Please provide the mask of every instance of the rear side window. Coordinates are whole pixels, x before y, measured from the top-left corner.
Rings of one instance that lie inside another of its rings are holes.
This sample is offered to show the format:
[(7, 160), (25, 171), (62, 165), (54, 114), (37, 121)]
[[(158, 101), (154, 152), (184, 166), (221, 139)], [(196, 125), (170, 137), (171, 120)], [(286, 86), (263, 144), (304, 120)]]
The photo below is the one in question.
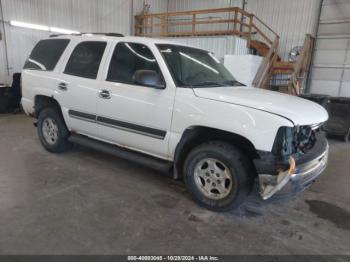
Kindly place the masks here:
[(87, 42), (83, 42), (77, 45), (72, 53), (70, 58), (66, 66), (64, 73), (67, 74), (92, 79), (96, 79), (101, 61), (106, 47), (106, 42), (98, 42), (91, 41)]
[(34, 48), (26, 62), (25, 61), (24, 69), (38, 70), (47, 71), (53, 71), (60, 58), (63, 53), (68, 45), (70, 40), (66, 39), (49, 39), (47, 40), (41, 40)]
[(129, 84), (134, 84), (133, 76), (137, 70), (152, 70), (156, 72), (161, 75), (160, 69), (154, 56), (150, 49), (146, 46), (142, 44), (132, 43), (118, 43), (114, 51), (110, 64), (108, 72), (107, 81), (118, 82)]

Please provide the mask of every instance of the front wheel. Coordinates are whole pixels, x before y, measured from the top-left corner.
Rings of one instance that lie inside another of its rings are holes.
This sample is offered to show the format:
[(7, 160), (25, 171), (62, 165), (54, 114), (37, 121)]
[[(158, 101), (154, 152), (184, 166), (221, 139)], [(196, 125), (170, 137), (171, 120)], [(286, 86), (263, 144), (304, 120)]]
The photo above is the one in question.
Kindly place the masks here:
[(208, 209), (215, 211), (227, 211), (235, 208), (242, 204), (245, 198), (252, 188), (254, 179), (254, 171), (250, 162), (242, 152), (230, 144), (223, 142), (210, 142), (199, 146), (193, 150), (188, 156), (185, 162), (184, 169), (184, 178), (187, 188), (196, 202), (200, 205)]
[(51, 107), (42, 110), (39, 115), (38, 119), (37, 128), (39, 137), (42, 144), (46, 150), (52, 153), (61, 153), (66, 151), (71, 148), (72, 145), (67, 140), (69, 136), (69, 131), (66, 126), (62, 116), (58, 109)]

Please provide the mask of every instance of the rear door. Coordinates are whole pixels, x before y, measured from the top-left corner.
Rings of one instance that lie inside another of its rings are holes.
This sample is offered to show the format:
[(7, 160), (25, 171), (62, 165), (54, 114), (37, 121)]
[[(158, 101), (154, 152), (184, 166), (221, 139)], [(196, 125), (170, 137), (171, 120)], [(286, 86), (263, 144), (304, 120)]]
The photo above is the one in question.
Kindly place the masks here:
[(34, 107), (33, 109), (34, 96), (37, 94), (45, 95), (49, 97), (54, 93), (56, 98), (57, 93), (59, 92), (57, 88), (58, 83), (58, 79), (60, 76), (60, 71), (58, 68), (61, 60), (63, 60), (69, 48), (70, 39), (58, 38), (52, 38), (39, 41), (34, 48), (25, 63), (22, 73), (22, 105), (27, 114), (33, 113)]
[(164, 78), (164, 72), (160, 69), (166, 67), (159, 52), (155, 46), (128, 42), (119, 42), (112, 48), (105, 76), (100, 86), (101, 95), (98, 100), (97, 105), (97, 112), (98, 116), (97, 121), (99, 128), (100, 137), (108, 141), (156, 156), (166, 158), (168, 157), (168, 146), (175, 93), (175, 87), (168, 84), (165, 89), (157, 89), (152, 87), (144, 86), (135, 83), (134, 79), (134, 75), (137, 70), (154, 70)]
[(60, 101), (67, 124), (72, 131), (93, 137), (97, 137), (98, 133), (96, 126), (96, 105), (98, 94), (100, 81), (98, 79), (101, 65), (106, 57), (106, 51), (108, 45), (106, 41), (84, 41), (76, 43), (72, 50), (71, 55), (67, 57), (62, 76), (58, 82), (58, 88), (60, 91)]

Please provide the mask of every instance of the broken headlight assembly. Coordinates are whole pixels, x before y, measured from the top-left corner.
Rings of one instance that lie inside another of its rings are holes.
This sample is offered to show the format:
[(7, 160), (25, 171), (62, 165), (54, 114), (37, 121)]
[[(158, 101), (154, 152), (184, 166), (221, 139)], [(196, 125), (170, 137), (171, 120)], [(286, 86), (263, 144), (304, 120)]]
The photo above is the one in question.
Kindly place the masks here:
[(260, 193), (262, 198), (266, 200), (282, 189), (291, 179), (297, 175), (296, 159), (301, 155), (307, 154), (307, 152), (313, 148), (316, 142), (316, 133), (320, 131), (321, 125), (311, 125), (309, 126), (281, 127), (278, 131), (275, 140), (272, 152), (284, 164), (280, 166), (276, 166), (276, 174), (266, 173), (268, 174), (259, 174)]
[(318, 124), (316, 125), (304, 126), (286, 127), (282, 127), (278, 130), (274, 144), (273, 149), (273, 154), (279, 156), (289, 156), (295, 154), (304, 154), (313, 147), (316, 141), (316, 134), (319, 130), (322, 125)]

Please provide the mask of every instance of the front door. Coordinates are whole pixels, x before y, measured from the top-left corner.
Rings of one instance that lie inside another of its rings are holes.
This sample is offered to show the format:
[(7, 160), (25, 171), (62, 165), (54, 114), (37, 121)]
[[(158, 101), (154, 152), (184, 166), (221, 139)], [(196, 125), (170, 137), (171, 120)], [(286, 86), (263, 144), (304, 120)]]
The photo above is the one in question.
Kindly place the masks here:
[(114, 143), (159, 157), (168, 158), (168, 146), (175, 93), (175, 88), (169, 86), (164, 89), (157, 89), (152, 87), (136, 84), (134, 80), (134, 75), (137, 70), (149, 70), (156, 71), (159, 75), (163, 75), (157, 61), (156, 57), (160, 60), (160, 54), (155, 56), (149, 47), (143, 44), (120, 42), (116, 44), (111, 56), (108, 71), (106, 76), (106, 80), (101, 82), (100, 91), (100, 97), (97, 103), (99, 134), (101, 138)]

